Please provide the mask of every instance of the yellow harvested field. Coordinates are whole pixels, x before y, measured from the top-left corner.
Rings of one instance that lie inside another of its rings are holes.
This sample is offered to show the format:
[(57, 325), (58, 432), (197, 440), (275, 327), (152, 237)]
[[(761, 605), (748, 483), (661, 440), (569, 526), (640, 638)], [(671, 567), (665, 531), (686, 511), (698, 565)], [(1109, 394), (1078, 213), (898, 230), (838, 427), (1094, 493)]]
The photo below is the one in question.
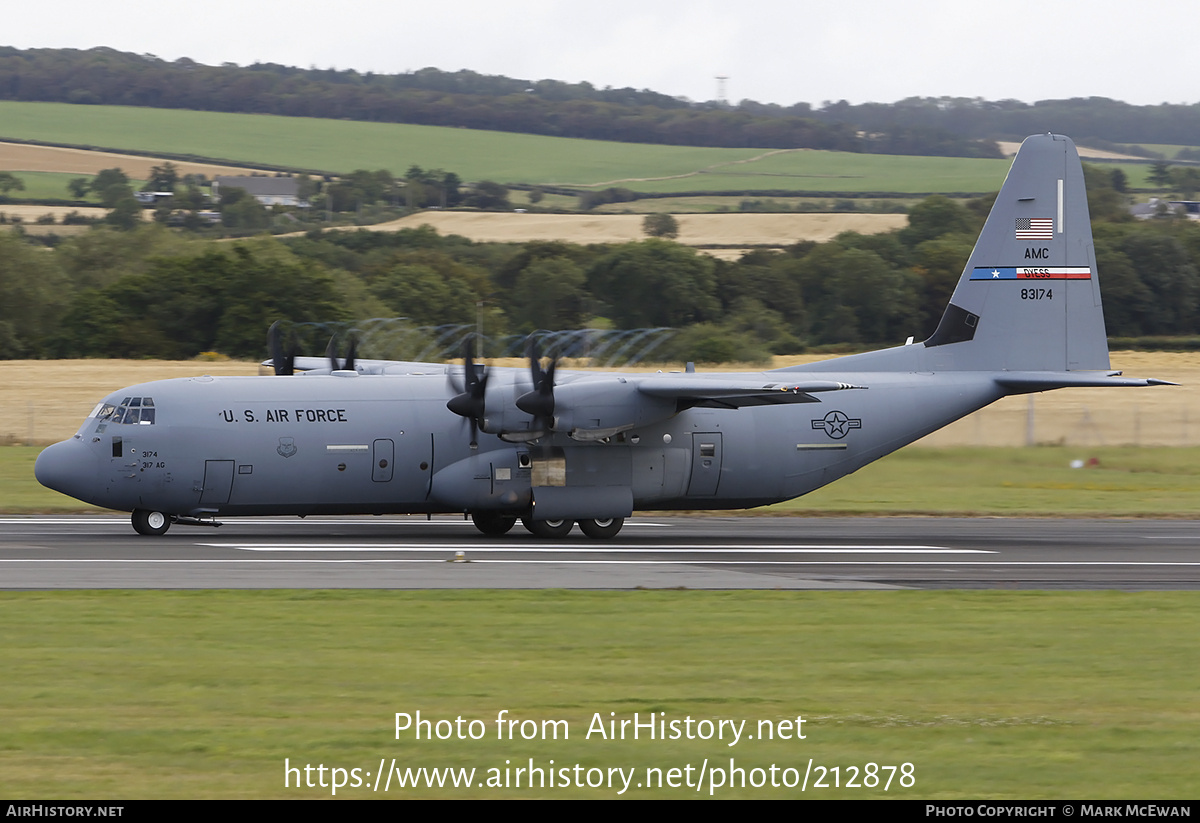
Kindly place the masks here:
[[(1081, 146), (1077, 146), (1077, 151), (1080, 157), (1086, 159), (1133, 160), (1144, 160), (1145, 158), (1098, 149)], [(1022, 143), (1013, 141), (996, 141), (1000, 149), (1006, 156), (1014, 156)]]
[[(1182, 447), (1200, 444), (1200, 354), (1117, 352), (1112, 355), (1113, 367), (1132, 377), (1155, 377), (1184, 384), (1136, 389), (1078, 389), (1007, 398), (920, 441), (926, 446), (1019, 446), (1027, 443), (1030, 408), (1033, 412), (1033, 442), (1062, 444), (1082, 447), (1128, 445)], [(0, 361), (0, 403), (8, 412), (0, 422), (0, 443), (46, 443), (70, 437), (97, 402), (109, 393), (138, 382), (201, 375), (258, 375), (258, 364), (249, 362), (86, 360), (57, 361)], [(773, 368), (827, 358), (807, 356), (774, 358)], [(504, 364), (521, 367), (519, 359)], [(578, 365), (563, 363), (564, 369)]]
[[(432, 210), (368, 228), (379, 231), (392, 231), (429, 225), (443, 235), (456, 234), (481, 242), (525, 242), (535, 240), (560, 240), (577, 243), (618, 243), (646, 239), (642, 227), (644, 215), (557, 214), (457, 212)], [(689, 214), (676, 216), (680, 231), (677, 242), (690, 245), (785, 246), (802, 240), (827, 241), (842, 232), (880, 233), (907, 226), (907, 216), (899, 214)]]
[[(57, 221), (61, 221), (62, 217), (69, 213), (76, 212), (83, 216), (95, 218), (103, 218), (109, 211), (101, 207), (82, 207), (12, 204), (8, 204), (0, 205), (0, 211), (10, 216), (20, 215), (25, 222), (30, 223), (38, 217), (49, 213), (54, 215)], [(32, 228), (27, 225), (26, 229)]]
[[(164, 164), (165, 160), (151, 157), (45, 146), (0, 142), (0, 170), (72, 173), (83, 175), (94, 175), (105, 168), (119, 168), (134, 179), (148, 179), (153, 166)], [(178, 168), (180, 174), (229, 175), (247, 174), (249, 170), (245, 168), (192, 162), (171, 161)]]
[(109, 393), (129, 385), (161, 379), (202, 375), (254, 375), (258, 373), (258, 364), (235, 361), (221, 362), (110, 360), (93, 360), (0, 361), (0, 401), (8, 404), (8, 420), (0, 424), (0, 443), (46, 443), (68, 438), (75, 432), (96, 403)]

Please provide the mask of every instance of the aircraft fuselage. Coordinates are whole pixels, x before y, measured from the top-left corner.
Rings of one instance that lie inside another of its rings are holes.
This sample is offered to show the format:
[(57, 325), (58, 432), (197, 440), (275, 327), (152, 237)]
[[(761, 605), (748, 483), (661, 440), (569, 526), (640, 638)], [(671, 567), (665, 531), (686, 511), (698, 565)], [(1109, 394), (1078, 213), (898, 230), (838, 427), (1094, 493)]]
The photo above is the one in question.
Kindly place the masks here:
[(45, 484), (98, 506), (122, 510), (144, 509), (191, 517), (284, 514), (412, 513), (491, 510), (522, 514), (534, 502), (565, 495), (578, 502), (616, 495), (636, 509), (708, 509), (758, 506), (803, 495), (1001, 396), (993, 382), (981, 378), (971, 391), (962, 381), (917, 374), (854, 374), (856, 380), (870, 379), (872, 388), (812, 402), (733, 409), (691, 407), (665, 420), (599, 440), (579, 442), (558, 431), (526, 443), (511, 443), (481, 432), (476, 450), (470, 447), (467, 422), (448, 410), (445, 371), (426, 375), (336, 375), (296, 377), (199, 377), (140, 384), (113, 394), (98, 408), (152, 402), (153, 422), (121, 423), (90, 416), (73, 439), (49, 448), (37, 473)]

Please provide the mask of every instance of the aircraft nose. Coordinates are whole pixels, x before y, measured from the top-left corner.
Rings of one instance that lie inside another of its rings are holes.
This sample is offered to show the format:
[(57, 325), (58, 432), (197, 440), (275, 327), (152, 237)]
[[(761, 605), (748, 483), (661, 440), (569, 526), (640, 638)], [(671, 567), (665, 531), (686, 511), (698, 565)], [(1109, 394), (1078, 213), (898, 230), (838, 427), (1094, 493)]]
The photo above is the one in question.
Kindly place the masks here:
[(40, 453), (35, 464), (35, 478), (44, 486), (80, 500), (88, 501), (95, 495), (98, 462), (94, 454), (80, 440), (68, 440), (51, 445)]

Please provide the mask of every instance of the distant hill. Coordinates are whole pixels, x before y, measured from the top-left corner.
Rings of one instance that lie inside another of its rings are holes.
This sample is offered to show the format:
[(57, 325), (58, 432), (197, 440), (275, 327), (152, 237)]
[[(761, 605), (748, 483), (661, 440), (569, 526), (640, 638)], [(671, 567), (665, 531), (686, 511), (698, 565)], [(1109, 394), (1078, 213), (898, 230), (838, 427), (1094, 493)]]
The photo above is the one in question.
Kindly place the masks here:
[(996, 145), (918, 123), (898, 124), (864, 134), (848, 121), (821, 116), (804, 104), (789, 108), (746, 102), (735, 107), (719, 103), (694, 103), (649, 91), (598, 89), (586, 83), (569, 84), (551, 80), (527, 81), (463, 71), (450, 73), (431, 68), (395, 75), (298, 68), (272, 64), (206, 66), (185, 58), (170, 62), (152, 56), (119, 52), (109, 48), (21, 50), (0, 47), (0, 100), (115, 105), (281, 115), (444, 126), (611, 141), (727, 148), (813, 148), (857, 152), (999, 158)]
[[(1010, 164), (1004, 159), (897, 156), (825, 151), (712, 148), (595, 141), (455, 128), (163, 109), (0, 101), (0, 140), (17, 139), (36, 143), (107, 149), (169, 159), (343, 175), (355, 169), (387, 169), (399, 177), (412, 165), (453, 171), (466, 181), (492, 180), (580, 193), (613, 187), (647, 193), (720, 193), (762, 197), (805, 192), (822, 198), (850, 192), (860, 196), (896, 194), (919, 196), (930, 192), (976, 194), (997, 189)], [(11, 170), (29, 169), (9, 150)]]

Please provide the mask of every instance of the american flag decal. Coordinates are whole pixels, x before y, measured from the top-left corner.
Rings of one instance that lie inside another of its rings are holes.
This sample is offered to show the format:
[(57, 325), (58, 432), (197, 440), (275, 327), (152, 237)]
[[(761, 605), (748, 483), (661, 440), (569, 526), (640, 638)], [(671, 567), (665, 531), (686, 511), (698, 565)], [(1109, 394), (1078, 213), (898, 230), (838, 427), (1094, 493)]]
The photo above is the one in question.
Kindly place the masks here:
[(1053, 235), (1053, 218), (1015, 218), (1015, 238), (1019, 240), (1052, 239)]

